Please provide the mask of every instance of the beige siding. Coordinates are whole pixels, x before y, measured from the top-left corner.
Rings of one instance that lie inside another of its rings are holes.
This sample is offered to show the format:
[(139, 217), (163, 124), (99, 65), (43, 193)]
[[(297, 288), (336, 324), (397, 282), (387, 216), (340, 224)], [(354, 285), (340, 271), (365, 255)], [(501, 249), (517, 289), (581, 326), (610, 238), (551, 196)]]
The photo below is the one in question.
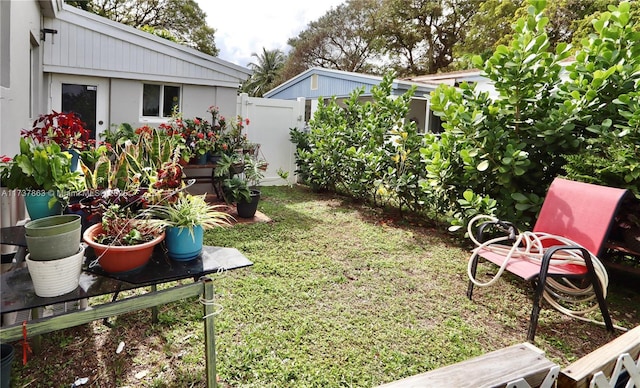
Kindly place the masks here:
[(135, 128), (143, 124), (138, 121), (140, 114), (141, 84), (139, 81), (118, 79), (111, 79), (110, 92), (110, 123), (117, 125), (126, 122), (130, 124)]

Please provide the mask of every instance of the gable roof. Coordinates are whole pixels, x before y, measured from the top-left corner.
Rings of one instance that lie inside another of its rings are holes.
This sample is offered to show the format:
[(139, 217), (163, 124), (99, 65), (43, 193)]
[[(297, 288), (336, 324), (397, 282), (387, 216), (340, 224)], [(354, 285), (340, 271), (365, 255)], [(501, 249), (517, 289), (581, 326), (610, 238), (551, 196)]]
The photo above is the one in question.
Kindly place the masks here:
[[(371, 87), (378, 85), (384, 77), (317, 67), (313, 67), (288, 80), (264, 94), (264, 98), (295, 99), (299, 97), (304, 97), (308, 99), (316, 99), (320, 97), (328, 98), (334, 96), (341, 98), (348, 97), (351, 92), (358, 88), (364, 88), (363, 96), (371, 96)], [(392, 95), (398, 95), (403, 94), (413, 86), (417, 88), (415, 95), (419, 96), (433, 91), (438, 85), (423, 82), (419, 83), (407, 80), (395, 79), (392, 84)], [(317, 76), (317, 88), (311, 89), (312, 76)]]
[(480, 70), (476, 69), (470, 70), (463, 70), (439, 73), (408, 77), (406, 79), (411, 81), (423, 83), (429, 83), (446, 84), (451, 86), (455, 86), (464, 81), (471, 83), (474, 82), (486, 82), (487, 78), (481, 75)]
[(201, 85), (235, 87), (250, 76), (251, 71), (245, 68), (151, 34), (68, 5), (63, 4), (62, 9), (55, 18), (45, 19), (45, 27), (57, 30), (57, 34), (46, 36), (43, 64), (44, 71), (48, 72), (165, 82), (171, 82)]

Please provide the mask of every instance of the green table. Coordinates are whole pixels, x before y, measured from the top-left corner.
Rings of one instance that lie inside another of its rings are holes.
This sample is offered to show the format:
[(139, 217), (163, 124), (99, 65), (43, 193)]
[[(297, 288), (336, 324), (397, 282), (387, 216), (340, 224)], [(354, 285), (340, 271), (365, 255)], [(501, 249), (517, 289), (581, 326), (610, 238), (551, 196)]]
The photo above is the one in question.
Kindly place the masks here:
[[(0, 275), (0, 313), (3, 314), (25, 310), (37, 311), (37, 308), (66, 302), (73, 302), (103, 295), (116, 294), (120, 291), (149, 287), (151, 291), (144, 294), (97, 305), (91, 305), (90, 309), (78, 310), (42, 318), (35, 317), (27, 323), (28, 336), (31, 337), (142, 309), (152, 308), (172, 302), (200, 295), (204, 313), (205, 347), (207, 375), (207, 386), (216, 387), (215, 343), (214, 332), (214, 289), (212, 279), (206, 275), (251, 266), (251, 262), (235, 248), (205, 246), (202, 255), (196, 259), (188, 262), (179, 262), (168, 259), (160, 245), (149, 262), (142, 270), (132, 273), (115, 275), (102, 272), (99, 267), (87, 268), (94, 256), (91, 248), (87, 248), (85, 269), (81, 275), (79, 288), (69, 293), (58, 297), (42, 298), (35, 295), (28, 268), (18, 268)], [(0, 327), (0, 343), (22, 339), (22, 322)], [(193, 283), (178, 285), (158, 291), (157, 285), (190, 278), (195, 279)], [(9, 235), (4, 233), (2, 240)]]

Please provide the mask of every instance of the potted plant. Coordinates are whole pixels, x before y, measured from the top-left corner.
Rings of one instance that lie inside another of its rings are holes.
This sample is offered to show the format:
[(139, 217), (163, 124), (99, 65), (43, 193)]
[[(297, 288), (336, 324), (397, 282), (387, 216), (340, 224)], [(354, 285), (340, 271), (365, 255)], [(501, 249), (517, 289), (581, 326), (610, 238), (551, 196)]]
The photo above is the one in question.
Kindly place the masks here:
[(233, 176), (232, 178), (228, 178), (223, 181), (222, 188), (225, 201), (229, 204), (235, 204), (238, 216), (242, 218), (253, 218), (255, 215), (260, 197), (260, 191), (255, 189), (250, 189), (246, 180), (239, 176)]
[(80, 173), (71, 171), (71, 154), (63, 152), (57, 143), (36, 143), (32, 138), (20, 138), (20, 153), (16, 155), (7, 167), (4, 184), (10, 189), (20, 189), (25, 196), (25, 203), (31, 219), (40, 218), (61, 213), (60, 200), (64, 198), (65, 193), (78, 190), (81, 186)]
[(204, 231), (229, 224), (231, 216), (225, 212), (220, 210), (222, 206), (208, 204), (205, 199), (205, 195), (199, 196), (188, 194), (182, 194), (175, 201), (157, 205), (152, 205), (148, 210), (148, 215), (165, 223), (166, 227), (165, 231), (166, 235), (165, 242), (169, 257), (175, 260), (184, 261), (195, 259), (200, 255), (202, 248)]
[(201, 133), (197, 133), (196, 137), (193, 143), (193, 150), (196, 158), (197, 164), (202, 165), (207, 164), (209, 157), (209, 153), (212, 149), (212, 145), (211, 141), (207, 138), (205, 134)]
[[(108, 208), (109, 204), (115, 204), (135, 210), (139, 210), (148, 199), (147, 194), (153, 188), (175, 188), (180, 186), (182, 182), (182, 170), (179, 163), (180, 153), (179, 145), (174, 136), (168, 136), (163, 132), (147, 126), (143, 126), (134, 131), (135, 141), (128, 141), (107, 152), (95, 152), (90, 163), (86, 164), (83, 157), (81, 165), (86, 189), (93, 196), (73, 205), (72, 211), (82, 213), (88, 223), (99, 221), (101, 211)], [(124, 128), (129, 126), (120, 125)], [(104, 147), (100, 145), (99, 150)]]
[[(99, 264), (104, 271), (112, 273), (120, 273), (138, 270), (145, 266), (151, 257), (154, 247), (162, 241), (165, 236), (163, 223), (143, 218), (135, 213), (129, 208), (115, 204), (109, 206), (102, 216), (102, 222), (89, 227), (83, 234), (83, 239), (95, 252)], [(90, 266), (95, 265), (95, 260)]]
[[(225, 201), (229, 204), (235, 203), (239, 218), (254, 218), (261, 194), (257, 186), (263, 177), (266, 164), (265, 159), (260, 159), (252, 155), (244, 154), (235, 154), (233, 155), (223, 155), (222, 159), (214, 171), (214, 175), (222, 180), (222, 190)], [(241, 170), (233, 167), (237, 165), (241, 165)]]
[(215, 177), (224, 179), (229, 178), (236, 174), (239, 174), (243, 172), (245, 167), (245, 159), (243, 155), (238, 153), (233, 153), (231, 154), (222, 154), (216, 164), (214, 171), (214, 175)]
[(75, 112), (60, 112), (52, 111), (52, 113), (40, 115), (38, 119), (33, 122), (32, 129), (22, 131), (23, 136), (34, 140), (38, 143), (48, 143), (53, 142), (59, 145), (63, 151), (69, 152), (72, 156), (71, 163), (71, 170), (76, 171), (78, 167), (79, 153), (84, 150), (88, 143), (89, 139), (90, 131), (86, 129), (86, 125)]
[(222, 186), (224, 198), (226, 203), (231, 204), (236, 204), (241, 201), (251, 201), (251, 192), (246, 181), (242, 178), (238, 176), (233, 176), (233, 177), (224, 179)]

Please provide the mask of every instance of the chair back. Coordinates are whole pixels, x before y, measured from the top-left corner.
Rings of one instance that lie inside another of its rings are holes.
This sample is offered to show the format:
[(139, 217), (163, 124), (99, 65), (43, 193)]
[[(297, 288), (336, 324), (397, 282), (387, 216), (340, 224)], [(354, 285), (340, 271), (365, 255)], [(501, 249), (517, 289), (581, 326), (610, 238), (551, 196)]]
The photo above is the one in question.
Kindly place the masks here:
[[(622, 199), (627, 194), (627, 190), (568, 180), (560, 178), (555, 178), (548, 191), (539, 215), (533, 230), (535, 232), (543, 232), (564, 237), (574, 241), (589, 250), (593, 255), (600, 256), (603, 252), (608, 235), (612, 227)], [(555, 245), (551, 241), (549, 245)]]

